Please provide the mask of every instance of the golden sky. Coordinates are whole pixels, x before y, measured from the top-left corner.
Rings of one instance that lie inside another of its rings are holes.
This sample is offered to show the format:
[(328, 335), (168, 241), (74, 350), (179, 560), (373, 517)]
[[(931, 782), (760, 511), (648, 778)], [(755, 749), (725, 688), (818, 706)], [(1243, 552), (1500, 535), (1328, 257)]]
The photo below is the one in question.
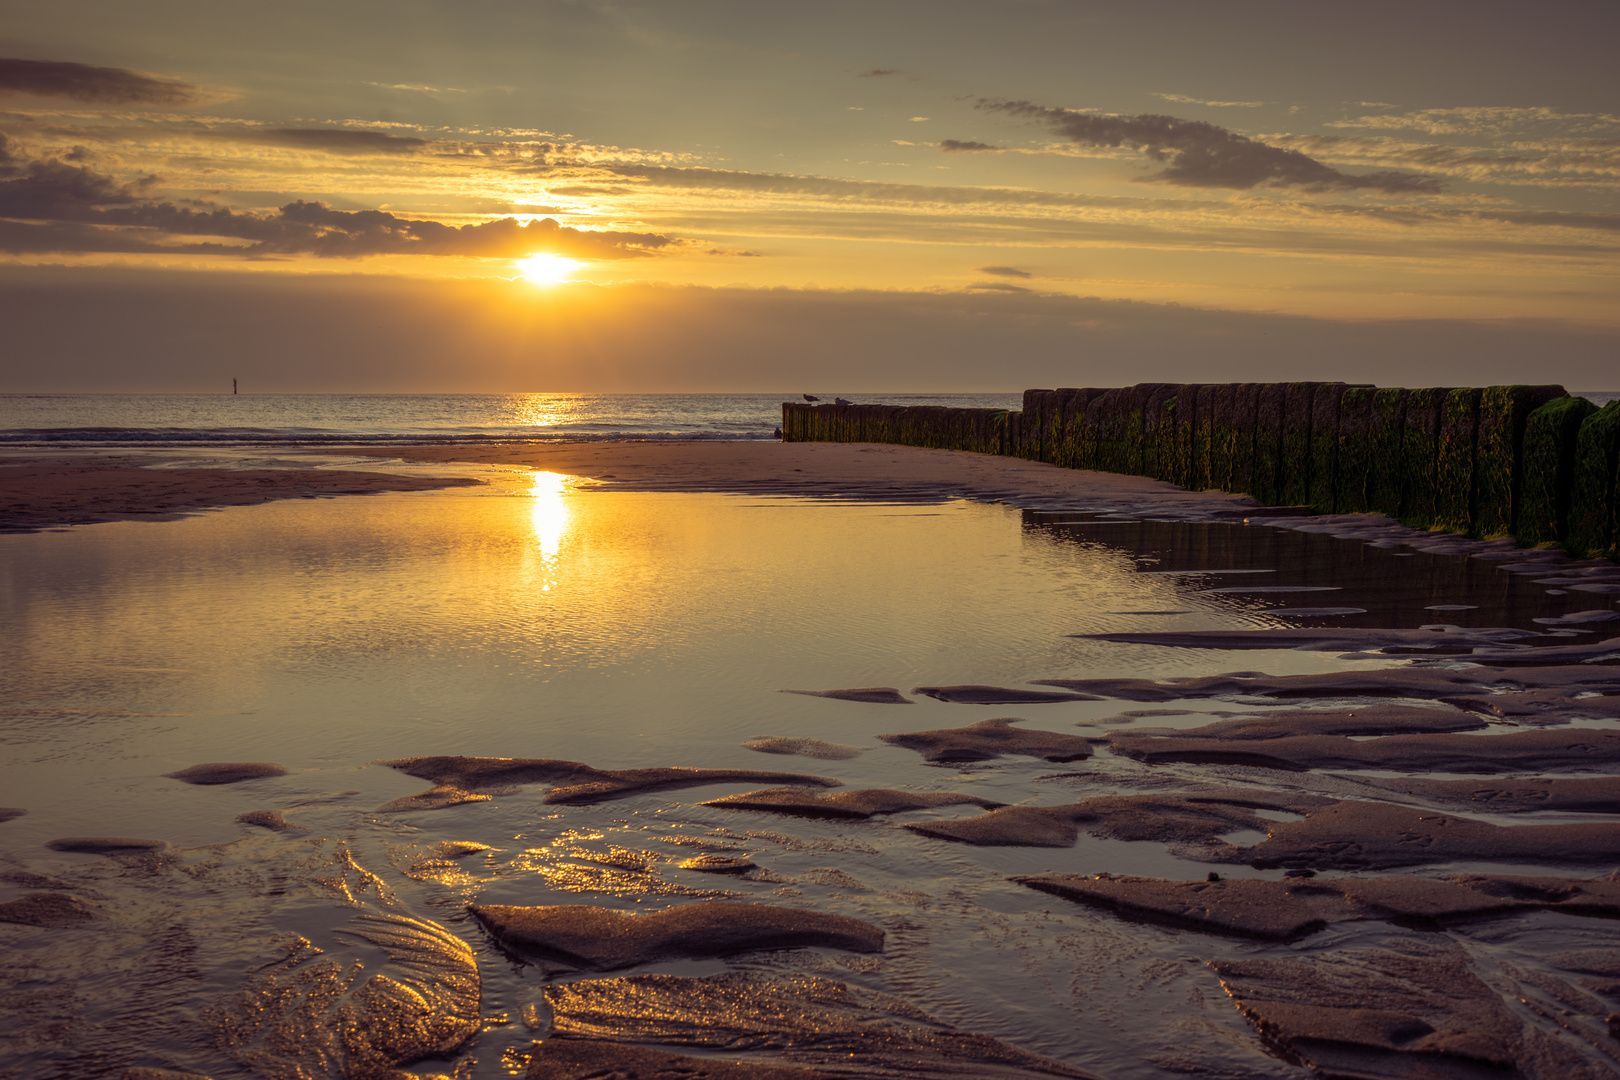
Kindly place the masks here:
[[(1620, 333), (1620, 89), (1609, 50), (1620, 37), (1620, 9), (1610, 2), (1378, 4), (985, 2), (788, 5), (721, 0), (636, 6), (603, 0), (260, 4), (57, 0), (7, 3), (0, 43), (0, 163), (0, 305), (27, 308), (17, 288), (46, 281), (93, 317), (106, 282), (161, 292), (180, 307), (204, 279), (329, 276), (340, 291), (363, 279), (482, 282), (486, 312), (575, 304), (578, 318), (643, 320), (657, 290), (701, 290), (699, 305), (762, 290), (778, 301), (827, 293), (891, 296), (896, 310), (952, 297), (1013, 333), (1039, 309), (1048, 350), (1086, 351), (1088, 321), (1193, 309), (1211, 314), (1205, 337), (1234, 317), (1307, 319), (1321, 337), (1332, 323), (1537, 327), (1587, 342), (1574, 383), (1597, 381)], [(1001, 366), (970, 388), (1019, 389), (1018, 371)], [(0, 389), (37, 383), (0, 367)], [(1426, 360), (1416, 333), (1409, 362)]]

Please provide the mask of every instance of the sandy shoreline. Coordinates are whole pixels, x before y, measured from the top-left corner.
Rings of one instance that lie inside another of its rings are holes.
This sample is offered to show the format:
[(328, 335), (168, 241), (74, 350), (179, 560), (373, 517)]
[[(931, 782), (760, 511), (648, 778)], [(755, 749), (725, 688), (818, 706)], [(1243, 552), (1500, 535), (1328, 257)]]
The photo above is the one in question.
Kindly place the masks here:
[(67, 526), (126, 520), (171, 521), (203, 509), (260, 504), (283, 499), (425, 490), (475, 484), (471, 479), (402, 476), (356, 471), (292, 467), (251, 469), (155, 467), (156, 459), (54, 457), (0, 461), (0, 532), (28, 532)]
[[(384, 462), (529, 468), (585, 478), (594, 487), (627, 491), (703, 492), (798, 497), (835, 497), (904, 501), (953, 499), (1095, 510), (1178, 520), (1229, 520), (1281, 513), (1247, 498), (1215, 491), (1191, 492), (1148, 478), (1067, 469), (1012, 458), (910, 447), (734, 441), (730, 442), (650, 442), (326, 448), (305, 456), (379, 459)], [(207, 508), (258, 504), (279, 499), (426, 490), (479, 483), (473, 478), (316, 467), (315, 462), (279, 457), (255, 462), (260, 468), (212, 467), (194, 451), (155, 450), (14, 455), (0, 458), (0, 533), (120, 520), (168, 520)]]
[(642, 492), (698, 492), (768, 496), (900, 501), (971, 500), (1038, 509), (1082, 510), (1117, 517), (1181, 521), (1262, 520), (1269, 525), (1435, 554), (1471, 555), (1570, 566), (1613, 567), (1603, 561), (1572, 562), (1560, 549), (1520, 549), (1510, 537), (1483, 541), (1411, 528), (1378, 514), (1322, 515), (1300, 508), (1263, 506), (1250, 497), (1211, 490), (1195, 492), (1149, 478), (1066, 468), (1021, 459), (956, 451), (872, 444), (754, 442), (746, 441), (631, 442), (326, 448), (243, 462), (261, 467), (216, 466), (193, 449), (7, 455), (0, 458), (0, 534), (120, 520), (170, 520), (206, 509), (263, 503), (282, 499), (425, 490), (478, 484), (475, 478), (367, 471), (363, 467), (323, 468), (309, 458), (376, 459), (380, 463), (534, 469), (584, 478), (592, 488)]

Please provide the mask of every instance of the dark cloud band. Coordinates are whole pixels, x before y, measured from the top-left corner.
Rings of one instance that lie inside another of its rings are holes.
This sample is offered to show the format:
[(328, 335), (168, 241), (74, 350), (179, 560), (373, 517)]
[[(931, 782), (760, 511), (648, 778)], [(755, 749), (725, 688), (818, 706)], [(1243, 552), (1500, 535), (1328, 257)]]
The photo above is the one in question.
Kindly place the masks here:
[(1440, 192), (1439, 180), (1416, 174), (1388, 171), (1359, 175), (1346, 174), (1295, 150), (1276, 147), (1210, 123), (1154, 114), (1111, 116), (1043, 106), (1026, 101), (979, 101), (979, 108), (1037, 122), (1077, 145), (1136, 149), (1164, 167), (1146, 178), (1179, 186), (1248, 189), (1259, 187), (1295, 187), (1310, 191), (1371, 190), (1386, 194)]
[(197, 87), (182, 82), (161, 80), (122, 68), (99, 67), (70, 62), (0, 58), (0, 94), (12, 93), (65, 98), (91, 103), (185, 105), (198, 101), (202, 96)]

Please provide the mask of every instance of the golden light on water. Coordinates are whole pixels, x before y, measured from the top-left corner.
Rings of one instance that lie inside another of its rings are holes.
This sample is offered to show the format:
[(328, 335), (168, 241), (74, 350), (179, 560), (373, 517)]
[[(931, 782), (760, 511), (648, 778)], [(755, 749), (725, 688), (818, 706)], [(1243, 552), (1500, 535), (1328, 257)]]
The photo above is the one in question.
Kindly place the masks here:
[(516, 261), (521, 276), (532, 284), (544, 286), (556, 284), (566, 280), (568, 275), (580, 268), (581, 264), (576, 260), (553, 254), (538, 254)]
[[(569, 528), (571, 513), (567, 498), (568, 477), (563, 474), (538, 471), (532, 475), (532, 505), (531, 514), (536, 542), (541, 555), (549, 570), (559, 554), (562, 541)], [(542, 585), (542, 591), (549, 591), (551, 582), (549, 578)]]

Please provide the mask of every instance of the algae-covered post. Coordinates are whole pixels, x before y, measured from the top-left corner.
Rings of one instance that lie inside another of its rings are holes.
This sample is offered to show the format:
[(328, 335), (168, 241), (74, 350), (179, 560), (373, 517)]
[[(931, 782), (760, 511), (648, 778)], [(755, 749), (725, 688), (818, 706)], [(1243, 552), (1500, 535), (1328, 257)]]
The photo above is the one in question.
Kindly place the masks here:
[(1412, 391), (1398, 388), (1381, 388), (1374, 393), (1371, 423), (1371, 438), (1373, 454), (1367, 485), (1367, 510), (1398, 517), (1402, 510), (1402, 471), (1406, 402)]
[(1400, 521), (1413, 527), (1427, 529), (1433, 524), (1436, 511), (1439, 433), (1444, 403), (1451, 388), (1423, 388), (1410, 390), (1406, 400), (1405, 419), (1399, 470), (1400, 488)]
[(1250, 493), (1263, 504), (1274, 505), (1279, 502), (1279, 480), (1282, 464), (1282, 441), (1287, 389), (1287, 384), (1269, 383), (1261, 386), (1258, 397), (1254, 433), (1254, 446)]
[(1601, 410), (1553, 385), (1406, 389), (1305, 382), (1262, 384), (1138, 384), (1130, 387), (1025, 390), (1021, 411), (911, 406), (783, 403), (783, 441), (868, 441), (1019, 457), (1065, 467), (1153, 477), (1195, 490), (1219, 489), (1272, 505), (1305, 506), (1323, 513), (1383, 513), (1416, 527), (1486, 538), (1514, 537), (1524, 546), (1560, 542), (1573, 555), (1615, 557), (1620, 548), (1620, 497), (1615, 488), (1620, 459), (1620, 402)]
[(1475, 535), (1485, 539), (1519, 535), (1525, 487), (1524, 448), (1528, 419), (1534, 411), (1551, 401), (1568, 397), (1562, 387), (1549, 385), (1532, 386), (1514, 385), (1485, 387), (1481, 395), (1475, 467), (1476, 510), (1474, 524)]
[(1584, 398), (1565, 396), (1548, 402), (1531, 412), (1526, 420), (1520, 471), (1523, 477), (1523, 488), (1514, 533), (1521, 544), (1531, 546), (1562, 541), (1568, 536), (1568, 519), (1579, 431), (1586, 418), (1596, 411), (1596, 406)]
[(1192, 432), (1189, 450), (1189, 472), (1185, 486), (1192, 490), (1199, 491), (1218, 486), (1213, 479), (1212, 452), (1212, 435), (1217, 395), (1220, 388), (1216, 383), (1197, 386), (1196, 411), (1192, 419)]
[(1467, 534), (1473, 529), (1476, 441), (1481, 392), (1478, 388), (1457, 388), (1448, 392), (1441, 409), (1438, 432), (1433, 528)]
[(1576, 557), (1616, 557), (1617, 466), (1620, 455), (1620, 399), (1609, 403), (1585, 419), (1578, 433), (1570, 500), (1567, 550)]
[(1315, 383), (1300, 382), (1287, 384), (1285, 388), (1279, 450), (1280, 454), (1277, 501), (1283, 505), (1304, 505), (1309, 503), (1313, 469), (1312, 451), (1312, 433), (1314, 402), (1317, 392), (1328, 394), (1330, 387)]
[(1376, 454), (1374, 435), (1376, 387), (1353, 387), (1345, 390), (1339, 401), (1337, 449), (1337, 480), (1335, 496), (1335, 511), (1343, 513), (1364, 513), (1370, 509), (1369, 490)]
[(1340, 411), (1344, 396), (1349, 388), (1343, 383), (1316, 384), (1311, 406), (1310, 445), (1310, 476), (1304, 502), (1319, 512), (1332, 513), (1338, 509), (1340, 435), (1339, 431)]

